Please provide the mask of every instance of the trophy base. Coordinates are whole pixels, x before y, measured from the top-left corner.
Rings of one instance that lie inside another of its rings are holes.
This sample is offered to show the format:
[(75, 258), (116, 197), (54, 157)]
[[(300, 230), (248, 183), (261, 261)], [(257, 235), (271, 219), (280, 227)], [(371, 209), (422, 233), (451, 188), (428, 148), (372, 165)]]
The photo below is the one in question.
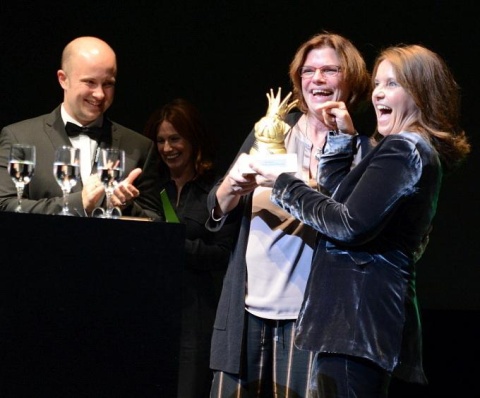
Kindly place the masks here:
[(257, 174), (254, 170), (250, 168), (249, 163), (252, 161), (256, 162), (263, 169), (268, 172), (281, 173), (285, 172), (290, 173), (295, 173), (298, 171), (297, 154), (277, 154), (267, 155), (253, 154), (245, 157), (243, 162), (239, 166), (239, 170), (241, 174), (245, 175), (252, 174)]

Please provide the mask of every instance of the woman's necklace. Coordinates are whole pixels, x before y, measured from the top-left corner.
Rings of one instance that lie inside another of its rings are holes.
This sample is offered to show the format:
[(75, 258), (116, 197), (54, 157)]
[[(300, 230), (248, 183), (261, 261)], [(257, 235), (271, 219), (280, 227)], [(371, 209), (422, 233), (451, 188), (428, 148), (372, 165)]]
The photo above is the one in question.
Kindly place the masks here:
[(306, 180), (310, 186), (315, 187), (316, 185), (316, 179), (318, 164), (322, 152), (322, 148), (320, 146), (316, 146), (313, 137), (309, 137), (309, 119), (307, 114), (305, 114), (305, 135), (307, 140), (311, 142), (311, 148), (308, 170), (308, 177)]
[(305, 114), (305, 133), (306, 137), (312, 144), (312, 152), (314, 157), (317, 161), (319, 160), (322, 153), (324, 143), (323, 141), (321, 146), (316, 146), (313, 138), (310, 133), (310, 137), (309, 135), (309, 121), (308, 114)]

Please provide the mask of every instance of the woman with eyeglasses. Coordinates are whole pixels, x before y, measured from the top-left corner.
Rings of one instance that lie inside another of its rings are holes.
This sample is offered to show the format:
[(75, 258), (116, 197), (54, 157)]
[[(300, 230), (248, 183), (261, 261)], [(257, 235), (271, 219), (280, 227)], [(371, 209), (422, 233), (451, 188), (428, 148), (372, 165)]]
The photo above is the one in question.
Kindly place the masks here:
[[(313, 354), (296, 348), (294, 344), (295, 327), (310, 270), (316, 231), (269, 202), (271, 189), (257, 186), (254, 175), (241, 173), (241, 162), (257, 142), (254, 128), (241, 146), (236, 159), (223, 179), (210, 193), (208, 207), (211, 213), (206, 227), (218, 231), (230, 225), (239, 225), (240, 229), (224, 281), (214, 326), (210, 366), (214, 370), (211, 397), (298, 397), (306, 397)], [(293, 100), (298, 102), (299, 111), (288, 113), (284, 120), (288, 127), (284, 141), (287, 153), (297, 155), (298, 165), (297, 176), (307, 183), (315, 185), (317, 164), (326, 143), (336, 134), (355, 134), (355, 128), (349, 113), (359, 110), (359, 105), (368, 100), (370, 78), (361, 54), (349, 40), (336, 34), (322, 33), (311, 38), (299, 47), (291, 62), (289, 74), (293, 85)]]
[(420, 317), (416, 294), (416, 265), (427, 245), (444, 174), (456, 168), (470, 152), (470, 145), (460, 124), (460, 100), (459, 89), (447, 65), (439, 55), (420, 45), (401, 45), (388, 48), (381, 52), (374, 64), (372, 101), (377, 119), (377, 144), (350, 172), (346, 160), (351, 158), (351, 146), (327, 144), (320, 162), (319, 172), (323, 175), (335, 175), (337, 183), (329, 186), (332, 197), (312, 189), (301, 180), (285, 173), (277, 176), (254, 165), (249, 166), (258, 173), (255, 181), (262, 186), (273, 186), (272, 202), (318, 232), (312, 268), (297, 326), (295, 341), (299, 348), (316, 353), (312, 369), (310, 397), (332, 398), (343, 397), (386, 398), (392, 376), (411, 382), (427, 384), (422, 363), (422, 341)]

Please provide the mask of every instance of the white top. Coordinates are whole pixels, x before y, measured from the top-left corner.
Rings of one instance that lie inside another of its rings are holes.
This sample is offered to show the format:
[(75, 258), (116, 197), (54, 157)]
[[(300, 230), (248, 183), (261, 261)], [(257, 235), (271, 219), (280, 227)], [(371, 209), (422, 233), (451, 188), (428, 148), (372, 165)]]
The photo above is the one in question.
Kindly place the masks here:
[[(300, 310), (311, 265), (315, 236), (314, 230), (300, 222), (270, 201), (271, 188), (258, 187), (254, 192), (253, 199), (252, 217), (246, 255), (247, 271), (246, 310), (259, 317), (269, 319), (296, 319)], [(307, 181), (309, 177), (308, 173), (313, 144), (296, 127), (287, 134), (285, 142), (288, 153), (297, 153), (298, 167), (297, 176)]]

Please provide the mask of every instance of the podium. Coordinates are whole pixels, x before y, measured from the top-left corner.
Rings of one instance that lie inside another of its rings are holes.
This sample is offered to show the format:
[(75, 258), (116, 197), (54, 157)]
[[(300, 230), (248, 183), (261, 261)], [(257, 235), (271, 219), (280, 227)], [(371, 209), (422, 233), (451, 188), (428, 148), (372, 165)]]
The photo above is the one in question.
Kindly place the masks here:
[(0, 396), (4, 398), (36, 397), (63, 398), (176, 397), (181, 306), (181, 276), (184, 263), (185, 228), (181, 224), (12, 213), (0, 212), (0, 245), (2, 252), (0, 259)]

